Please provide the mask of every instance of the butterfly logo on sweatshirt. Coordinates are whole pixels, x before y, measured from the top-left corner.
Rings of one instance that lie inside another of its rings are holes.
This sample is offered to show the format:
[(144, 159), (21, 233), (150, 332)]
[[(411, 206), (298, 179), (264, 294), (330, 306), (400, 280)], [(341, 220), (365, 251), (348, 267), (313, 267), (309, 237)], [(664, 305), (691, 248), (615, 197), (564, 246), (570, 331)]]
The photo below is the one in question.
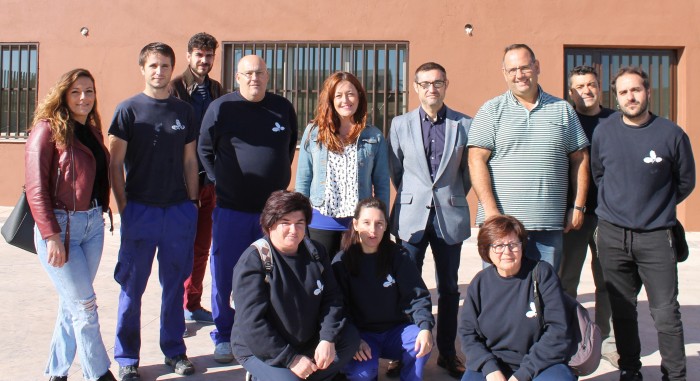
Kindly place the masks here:
[(285, 127), (281, 125), (277, 122), (275, 122), (275, 127), (272, 128), (272, 131), (275, 132), (280, 132), (285, 130)]
[(179, 119), (176, 119), (175, 124), (170, 127), (174, 130), (183, 130), (186, 128), (185, 125), (180, 122)]
[(661, 162), (663, 160), (661, 157), (657, 157), (657, 156), (654, 150), (650, 150), (649, 155), (649, 157), (645, 157), (643, 160), (645, 163), (652, 164)]
[(537, 316), (537, 314), (535, 304), (534, 302), (530, 302), (530, 310), (525, 313), (526, 317), (531, 318), (533, 318)]
[(386, 280), (383, 284), (383, 287), (387, 288), (393, 286), (391, 285), (395, 284), (395, 279), (390, 275), (392, 274), (388, 274)]
[(313, 291), (314, 295), (320, 295), (324, 288), (324, 286), (319, 279), (318, 281), (317, 279), (317, 286), (318, 288)]

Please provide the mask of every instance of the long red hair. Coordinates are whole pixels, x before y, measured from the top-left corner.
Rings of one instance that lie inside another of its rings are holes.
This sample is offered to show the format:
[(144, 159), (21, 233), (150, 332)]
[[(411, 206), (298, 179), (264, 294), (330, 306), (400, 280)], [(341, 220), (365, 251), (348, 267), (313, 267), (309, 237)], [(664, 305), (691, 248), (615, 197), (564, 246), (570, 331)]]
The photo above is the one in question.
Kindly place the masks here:
[(316, 116), (312, 122), (319, 128), (318, 139), (319, 144), (324, 144), (330, 151), (337, 152), (342, 152), (346, 142), (343, 142), (339, 135), (340, 125), (340, 118), (334, 107), (335, 90), (339, 83), (343, 81), (348, 81), (357, 89), (358, 95), (358, 106), (353, 118), (353, 125), (351, 131), (348, 136), (347, 142), (352, 142), (356, 140), (366, 125), (367, 111), (367, 100), (366, 93), (361, 83), (353, 74), (346, 72), (335, 72), (326, 79), (323, 85), (319, 98), (319, 102), (317, 108)]

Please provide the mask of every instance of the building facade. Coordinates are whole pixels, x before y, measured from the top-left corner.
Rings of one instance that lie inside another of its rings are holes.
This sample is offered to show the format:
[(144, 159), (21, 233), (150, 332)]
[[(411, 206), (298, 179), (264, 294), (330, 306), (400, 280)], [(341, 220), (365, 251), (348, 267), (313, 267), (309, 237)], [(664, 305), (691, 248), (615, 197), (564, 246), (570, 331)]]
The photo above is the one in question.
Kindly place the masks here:
[[(361, 79), (368, 92), (370, 122), (387, 131), (392, 117), (419, 106), (411, 85), (415, 68), (425, 61), (436, 61), (446, 67), (450, 83), (446, 104), (472, 116), (484, 102), (506, 90), (501, 70), (502, 48), (513, 43), (526, 43), (534, 49), (541, 66), (540, 84), (548, 92), (564, 98), (566, 91), (566, 71), (582, 62), (600, 68), (605, 105), (614, 108), (609, 79), (621, 65), (640, 65), (650, 73), (653, 89), (652, 110), (684, 127), (695, 147), (700, 140), (700, 107), (700, 78), (696, 68), (700, 66), (700, 7), (692, 0), (669, 2), (631, 0), (580, 2), (535, 0), (527, 2), (438, 0), (431, 2), (412, 0), (358, 1), (266, 0), (249, 3), (214, 0), (202, 3), (175, 0), (168, 2), (66, 2), (2, 0), (0, 18), (0, 176), (0, 205), (14, 205), (24, 180), (23, 149), (32, 110), (62, 73), (79, 66), (95, 74), (99, 108), (106, 129), (118, 102), (142, 90), (143, 82), (137, 63), (139, 50), (148, 42), (161, 41), (169, 44), (177, 51), (176, 74), (184, 70), (187, 39), (196, 32), (207, 31), (221, 42), (211, 77), (221, 80), (228, 91), (234, 89), (235, 62), (244, 54), (255, 53), (263, 55), (271, 72), (269, 90), (290, 98), (298, 111), (301, 129), (312, 118), (320, 85), (328, 74), (336, 70), (352, 71)], [(688, 230), (700, 231), (700, 193), (696, 192), (677, 209)], [(475, 206), (475, 197), (470, 193), (470, 203)]]

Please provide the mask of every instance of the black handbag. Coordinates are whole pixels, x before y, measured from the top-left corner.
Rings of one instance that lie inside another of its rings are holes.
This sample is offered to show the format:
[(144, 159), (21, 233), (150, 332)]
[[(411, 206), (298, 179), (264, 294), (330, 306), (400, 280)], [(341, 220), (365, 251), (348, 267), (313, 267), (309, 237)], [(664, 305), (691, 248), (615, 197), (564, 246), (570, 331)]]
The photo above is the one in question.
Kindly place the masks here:
[(676, 250), (677, 262), (683, 262), (688, 259), (689, 253), (689, 247), (686, 239), (684, 227), (681, 225), (680, 221), (676, 220), (676, 224), (671, 230), (673, 237), (675, 249)]
[(36, 254), (36, 250), (34, 242), (34, 228), (35, 222), (28, 204), (24, 188), (16, 205), (2, 227), (1, 233), (7, 243), (32, 253)]

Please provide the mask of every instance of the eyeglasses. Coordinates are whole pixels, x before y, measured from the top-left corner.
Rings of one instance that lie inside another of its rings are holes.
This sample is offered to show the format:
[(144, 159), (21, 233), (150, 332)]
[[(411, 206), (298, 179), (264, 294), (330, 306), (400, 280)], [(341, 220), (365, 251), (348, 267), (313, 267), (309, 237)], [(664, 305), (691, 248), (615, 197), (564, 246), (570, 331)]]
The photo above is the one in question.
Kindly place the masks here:
[(238, 72), (238, 74), (240, 74), (244, 76), (248, 79), (252, 79), (254, 75), (259, 78), (267, 74), (267, 71), (249, 71), (247, 72)]
[(439, 80), (435, 80), (437, 81), (430, 82), (426, 81), (422, 82), (416, 82), (420, 87), (427, 90), (432, 85), (434, 88), (439, 89), (445, 86), (446, 82), (447, 81)]
[(518, 71), (519, 71), (523, 74), (527, 75), (531, 73), (532, 73), (533, 69), (532, 68), (532, 63), (527, 64), (529, 65), (525, 65), (518, 67), (509, 69), (503, 68), (507, 75), (511, 77), (515, 77)]
[(494, 252), (499, 254), (504, 252), (506, 247), (512, 252), (516, 252), (520, 250), (522, 242), (511, 242), (507, 244), (503, 244), (489, 245), (493, 248)]

